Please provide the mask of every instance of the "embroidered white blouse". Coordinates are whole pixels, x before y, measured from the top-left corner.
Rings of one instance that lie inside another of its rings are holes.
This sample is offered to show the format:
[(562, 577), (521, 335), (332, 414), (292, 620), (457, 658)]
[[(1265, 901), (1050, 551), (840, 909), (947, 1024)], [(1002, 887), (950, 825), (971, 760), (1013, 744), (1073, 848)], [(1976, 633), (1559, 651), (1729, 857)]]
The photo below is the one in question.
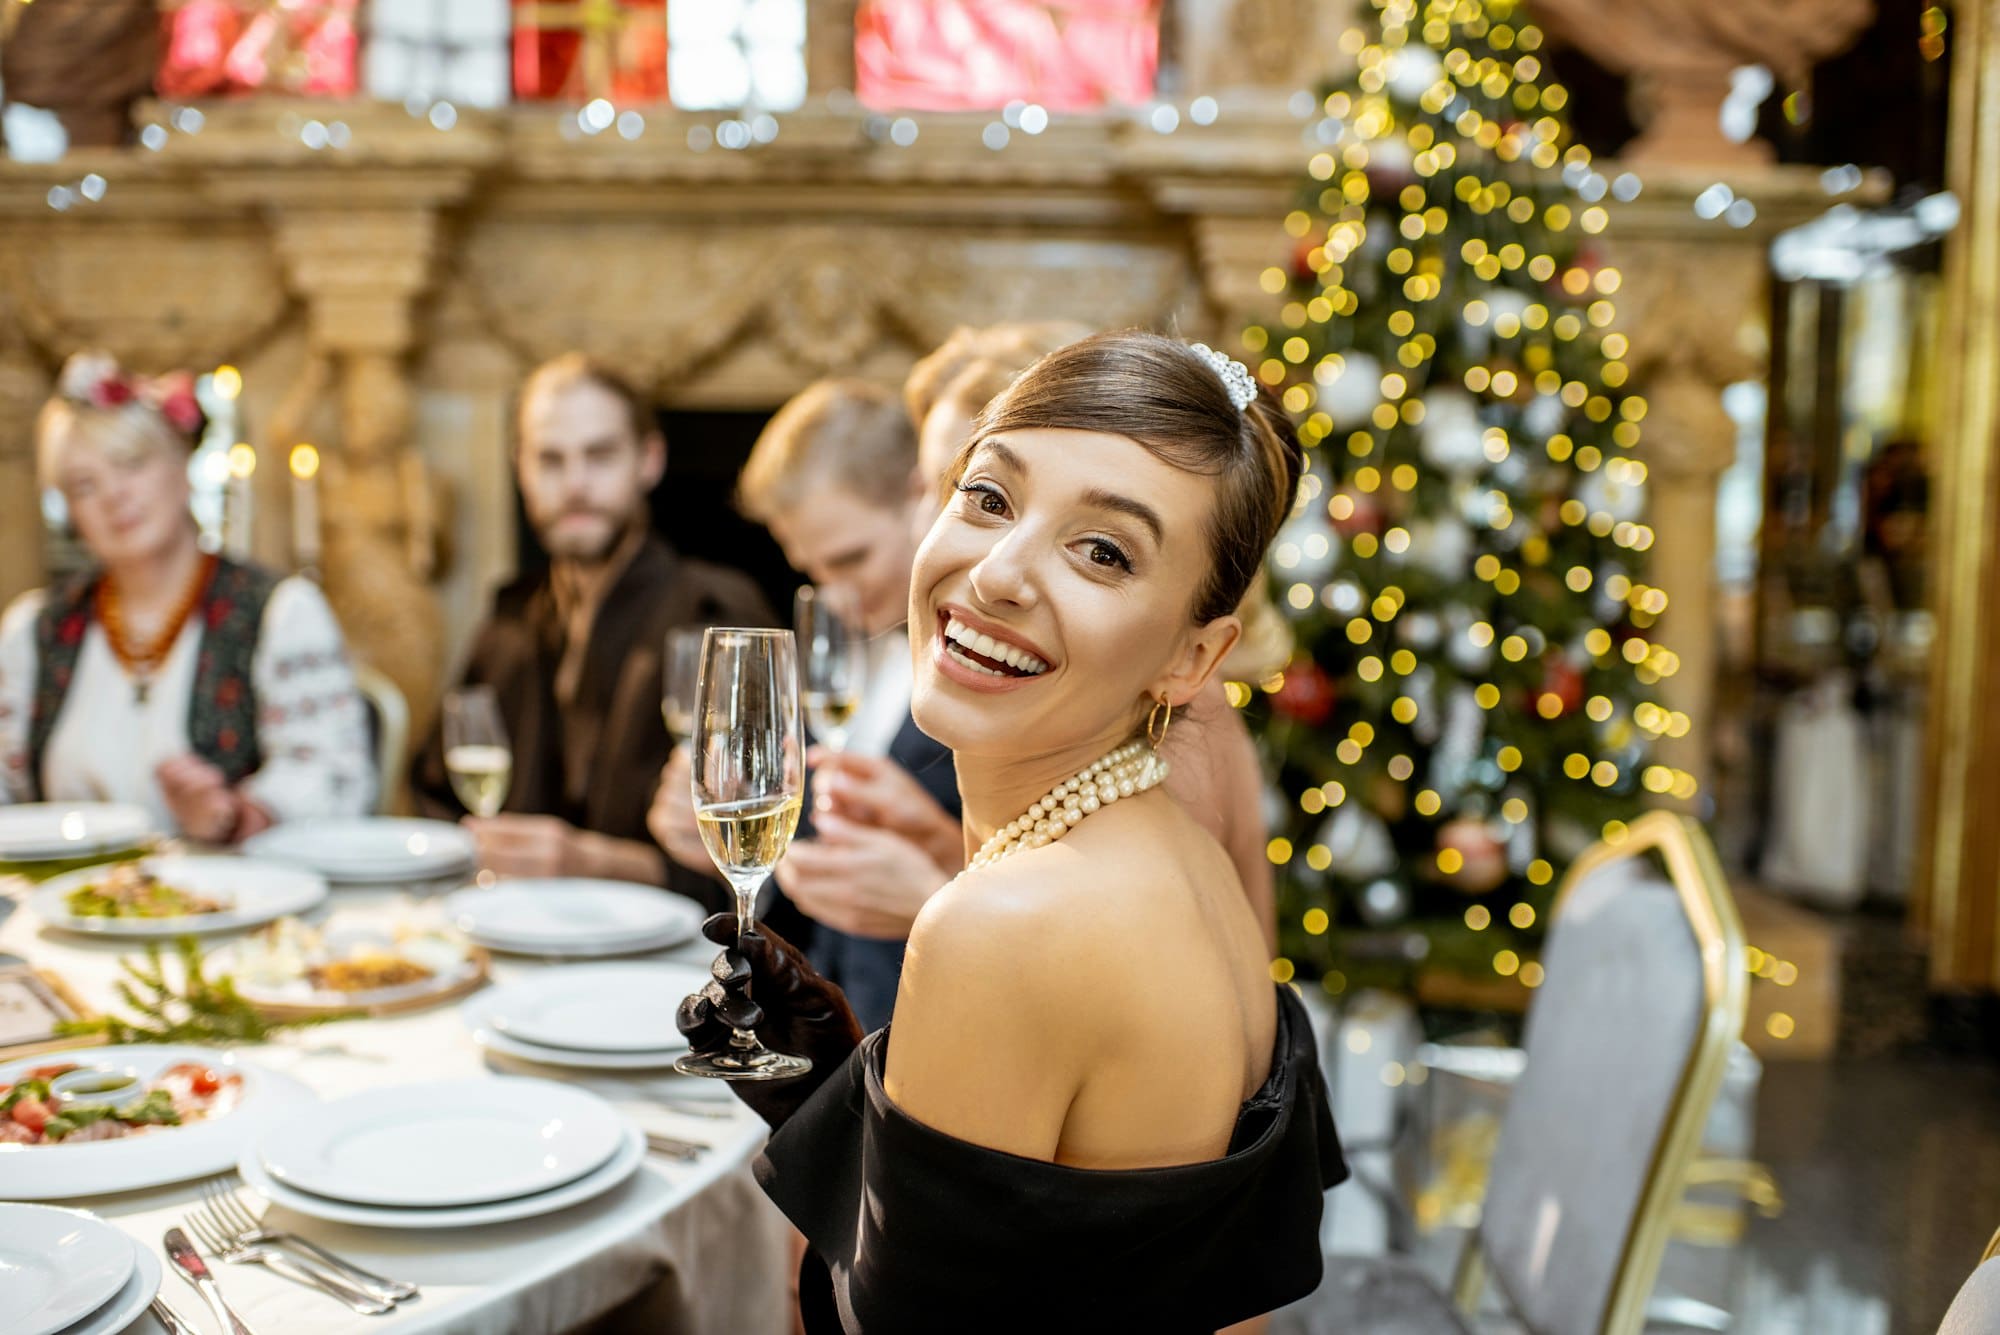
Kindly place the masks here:
[[(365, 715), (337, 623), (319, 588), (294, 576), (278, 582), (266, 604), (251, 669), (262, 767), (242, 782), (241, 791), (279, 821), (315, 816), (355, 816), (372, 811), (377, 786)], [(133, 803), (148, 809), (163, 831), (176, 828), (153, 774), (159, 762), (190, 750), (187, 722), (203, 628), (199, 616), (188, 619), (142, 701), (95, 620), (87, 628), (68, 692), (43, 754), (41, 794), (46, 800), (96, 800)], [(45, 601), (43, 590), (18, 597), (0, 618), (0, 803), (29, 801), (29, 725), (36, 674), (35, 620)]]

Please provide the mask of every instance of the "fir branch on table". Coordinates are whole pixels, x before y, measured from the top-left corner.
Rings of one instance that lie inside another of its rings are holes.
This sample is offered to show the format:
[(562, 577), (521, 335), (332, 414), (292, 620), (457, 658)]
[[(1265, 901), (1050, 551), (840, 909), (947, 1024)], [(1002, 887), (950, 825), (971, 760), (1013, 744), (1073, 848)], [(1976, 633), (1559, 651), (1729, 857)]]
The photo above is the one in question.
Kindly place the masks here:
[(119, 996), (138, 1018), (124, 1019), (109, 1015), (61, 1022), (57, 1031), (68, 1036), (102, 1036), (111, 1044), (157, 1043), (246, 1044), (265, 1042), (284, 1031), (358, 1017), (363, 1011), (345, 1011), (287, 1020), (268, 1019), (238, 993), (230, 976), (208, 977), (203, 966), (203, 954), (197, 937), (181, 936), (174, 941), (184, 980), (178, 993), (167, 977), (158, 944), (147, 944), (143, 959), (128, 958), (120, 962), (127, 976), (116, 983)]

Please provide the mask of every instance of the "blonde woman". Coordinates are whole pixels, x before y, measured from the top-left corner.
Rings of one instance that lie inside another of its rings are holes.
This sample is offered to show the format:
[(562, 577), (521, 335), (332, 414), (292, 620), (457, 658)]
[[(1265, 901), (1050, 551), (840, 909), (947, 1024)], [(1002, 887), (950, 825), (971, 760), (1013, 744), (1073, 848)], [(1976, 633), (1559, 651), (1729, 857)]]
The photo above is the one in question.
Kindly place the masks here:
[(72, 356), (37, 422), (39, 480), (62, 495), (72, 524), (94, 561), (66, 585), (23, 595), (0, 618), (0, 801), (113, 800), (145, 806), (164, 829), (210, 843), (231, 843), (277, 821), (309, 816), (360, 815), (371, 808), (376, 787), (361, 704), (339, 628), (318, 588), (203, 551), (189, 508), (188, 458), (202, 428), (202, 415), (185, 373), (150, 379), (127, 374), (107, 355)]

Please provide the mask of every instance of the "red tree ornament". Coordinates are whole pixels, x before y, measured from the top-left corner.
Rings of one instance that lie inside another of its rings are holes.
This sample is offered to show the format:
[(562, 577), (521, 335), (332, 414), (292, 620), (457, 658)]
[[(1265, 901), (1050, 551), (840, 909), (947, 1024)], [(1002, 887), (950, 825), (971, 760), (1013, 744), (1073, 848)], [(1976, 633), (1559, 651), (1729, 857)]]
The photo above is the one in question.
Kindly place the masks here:
[(1272, 707), (1276, 712), (1309, 726), (1319, 726), (1330, 716), (1336, 701), (1336, 689), (1332, 680), (1314, 659), (1303, 656), (1294, 660), (1285, 670), (1282, 684), (1272, 697)]

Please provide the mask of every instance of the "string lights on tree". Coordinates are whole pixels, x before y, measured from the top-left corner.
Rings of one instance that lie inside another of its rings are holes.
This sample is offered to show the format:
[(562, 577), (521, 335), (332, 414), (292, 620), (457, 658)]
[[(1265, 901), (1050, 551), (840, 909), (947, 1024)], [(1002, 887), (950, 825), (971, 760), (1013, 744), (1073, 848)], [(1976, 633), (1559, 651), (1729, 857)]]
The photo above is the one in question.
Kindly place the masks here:
[(1612, 205), (1640, 192), (1636, 177), (1600, 175), (1563, 120), (1568, 93), (1546, 76), (1540, 33), (1510, 0), (1376, 0), (1373, 29), (1346, 34), (1356, 76), (1321, 93), (1300, 205), (1284, 220), (1294, 253), (1261, 275), (1265, 291), (1286, 298), (1278, 319), (1243, 331), (1250, 362), (1301, 422), (1312, 465), (1273, 552), (1273, 571), (1302, 646), (1283, 674), (1230, 688), (1279, 762), (1286, 811), (1268, 854), (1280, 869), (1282, 942), (1274, 974), (1317, 973), (1335, 993), (1357, 980), (1407, 982), (1413, 966), (1537, 986), (1536, 948), (1553, 891), (1569, 861), (1597, 838), (1617, 839), (1648, 795), (1693, 797), (1694, 778), (1650, 757), (1656, 739), (1684, 735), (1692, 722), (1652, 696), (1680, 664), (1655, 633), (1668, 598), (1645, 580), (1647, 466), (1637, 454), (1648, 403), (1633, 387), (1614, 302), (1622, 281), (1598, 246)]

